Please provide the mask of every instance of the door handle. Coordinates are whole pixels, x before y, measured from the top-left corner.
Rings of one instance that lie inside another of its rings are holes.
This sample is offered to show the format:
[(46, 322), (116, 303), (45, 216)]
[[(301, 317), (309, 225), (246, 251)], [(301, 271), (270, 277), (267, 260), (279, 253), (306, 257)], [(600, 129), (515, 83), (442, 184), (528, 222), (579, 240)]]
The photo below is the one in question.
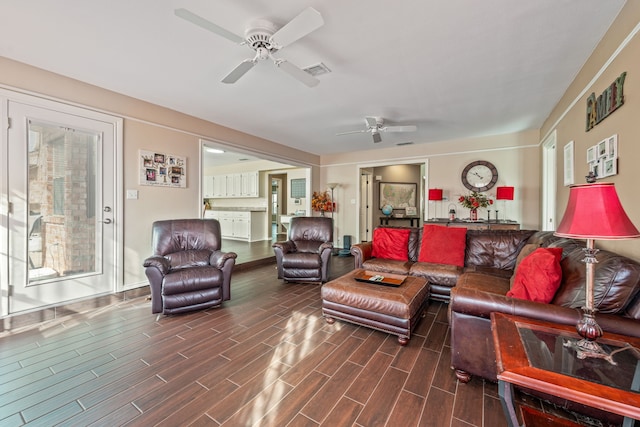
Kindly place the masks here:
[(113, 221), (109, 218), (107, 218), (101, 221), (101, 222), (105, 224), (111, 224)]

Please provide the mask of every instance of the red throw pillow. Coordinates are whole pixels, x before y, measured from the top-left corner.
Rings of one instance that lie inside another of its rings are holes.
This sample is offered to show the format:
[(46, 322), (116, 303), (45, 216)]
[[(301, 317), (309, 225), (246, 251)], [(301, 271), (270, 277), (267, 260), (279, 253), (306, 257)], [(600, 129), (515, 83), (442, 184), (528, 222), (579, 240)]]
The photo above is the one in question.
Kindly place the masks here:
[(522, 299), (545, 303), (550, 303), (553, 299), (560, 285), (562, 277), (562, 272), (560, 264), (563, 248), (538, 248), (522, 260), (516, 271), (513, 286), (506, 296)]
[(453, 265), (462, 267), (464, 266), (467, 228), (437, 226), (439, 225), (424, 225), (423, 230), (421, 246), (418, 261), (424, 262)]
[(395, 260), (406, 261), (408, 260), (408, 242), (411, 229), (376, 228), (373, 233), (372, 252), (372, 257)]

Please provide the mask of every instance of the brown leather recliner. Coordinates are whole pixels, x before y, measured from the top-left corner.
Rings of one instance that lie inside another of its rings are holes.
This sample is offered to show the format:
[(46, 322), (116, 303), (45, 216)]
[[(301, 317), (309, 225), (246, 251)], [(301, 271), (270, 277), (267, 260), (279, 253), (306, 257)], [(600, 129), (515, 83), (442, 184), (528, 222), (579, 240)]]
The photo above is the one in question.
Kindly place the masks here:
[(323, 283), (328, 280), (329, 268), (333, 246), (333, 219), (328, 217), (292, 217), (289, 228), (289, 237), (287, 241), (275, 242), (272, 246), (276, 255), (278, 278), (283, 279), (287, 282), (318, 282)]
[(152, 313), (173, 314), (219, 306), (222, 302), (230, 299), (230, 281), (237, 254), (233, 252), (221, 252), (220, 223), (214, 219), (180, 219), (157, 221), (153, 223), (152, 234), (153, 255), (144, 261), (145, 272), (150, 284), (152, 303)]

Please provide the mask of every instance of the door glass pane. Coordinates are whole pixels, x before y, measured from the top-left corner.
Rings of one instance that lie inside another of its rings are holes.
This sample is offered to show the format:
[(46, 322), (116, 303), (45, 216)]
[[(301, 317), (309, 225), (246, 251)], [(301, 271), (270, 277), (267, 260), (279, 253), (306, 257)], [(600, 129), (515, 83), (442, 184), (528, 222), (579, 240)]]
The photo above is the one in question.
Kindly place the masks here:
[(97, 192), (95, 188), (98, 146), (100, 139), (99, 133), (67, 128), (43, 122), (30, 121), (28, 130), (29, 146), (28, 189), (28, 209), (29, 213), (28, 238), (29, 282), (52, 278), (86, 274), (98, 272), (99, 252), (96, 217)]

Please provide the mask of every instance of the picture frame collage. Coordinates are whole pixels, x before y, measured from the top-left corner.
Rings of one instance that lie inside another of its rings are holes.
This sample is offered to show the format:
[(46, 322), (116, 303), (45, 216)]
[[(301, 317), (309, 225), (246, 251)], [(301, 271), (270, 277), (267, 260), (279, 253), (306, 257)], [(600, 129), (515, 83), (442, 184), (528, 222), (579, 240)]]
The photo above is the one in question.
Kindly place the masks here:
[(139, 150), (140, 165), (139, 182), (140, 185), (186, 188), (186, 158), (181, 156), (161, 153), (155, 151)]
[(599, 179), (617, 174), (618, 144), (617, 133), (601, 141), (587, 149), (587, 163), (589, 166), (589, 171), (593, 173), (597, 179)]

